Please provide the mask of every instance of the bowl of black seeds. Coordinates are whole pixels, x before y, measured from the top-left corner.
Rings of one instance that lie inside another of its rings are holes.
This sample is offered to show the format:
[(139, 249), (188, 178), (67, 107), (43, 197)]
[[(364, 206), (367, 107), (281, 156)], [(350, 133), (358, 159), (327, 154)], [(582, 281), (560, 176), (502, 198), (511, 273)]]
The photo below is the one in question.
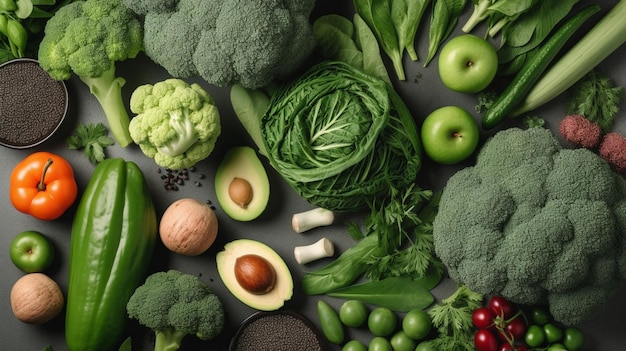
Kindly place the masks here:
[(270, 312), (257, 312), (246, 319), (241, 325), (239, 329), (231, 341), (229, 351), (322, 351), (326, 350), (321, 334), (312, 322), (304, 316), (294, 311), (272, 311)]
[(64, 82), (54, 80), (40, 66), (37, 60), (25, 58), (10, 60), (0, 65), (0, 145), (17, 149), (29, 148), (40, 144), (47, 140), (58, 130), (66, 116), (68, 109), (68, 92)]

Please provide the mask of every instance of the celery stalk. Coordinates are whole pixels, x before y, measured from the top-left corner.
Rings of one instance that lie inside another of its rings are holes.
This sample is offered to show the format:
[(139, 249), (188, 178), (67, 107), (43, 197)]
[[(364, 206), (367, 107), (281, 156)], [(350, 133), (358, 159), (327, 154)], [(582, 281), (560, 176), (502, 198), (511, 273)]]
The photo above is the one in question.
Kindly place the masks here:
[(626, 0), (621, 0), (594, 26), (542, 76), (528, 94), (520, 106), (512, 113), (511, 117), (515, 117), (540, 107), (563, 93), (623, 44), (626, 40)]

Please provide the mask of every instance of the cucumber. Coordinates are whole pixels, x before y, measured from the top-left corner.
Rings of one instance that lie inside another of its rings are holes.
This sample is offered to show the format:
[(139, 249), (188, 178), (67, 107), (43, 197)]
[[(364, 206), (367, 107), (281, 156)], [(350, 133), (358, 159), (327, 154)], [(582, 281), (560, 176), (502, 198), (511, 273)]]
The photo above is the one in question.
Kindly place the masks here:
[(564, 23), (538, 50), (522, 67), (502, 93), (485, 113), (481, 122), (483, 129), (490, 129), (494, 127), (513, 112), (522, 102), (533, 86), (569, 39), (576, 31), (587, 19), (600, 10), (599, 5), (591, 5), (582, 9)]
[(136, 164), (118, 158), (104, 160), (98, 164), (82, 196), (72, 225), (70, 242), (69, 277), (66, 311), (65, 332), (67, 346), (70, 351), (100, 351), (118, 349), (121, 342), (127, 320), (126, 305), (134, 291), (145, 279), (157, 235), (157, 218), (153, 203), (149, 195), (143, 174)]

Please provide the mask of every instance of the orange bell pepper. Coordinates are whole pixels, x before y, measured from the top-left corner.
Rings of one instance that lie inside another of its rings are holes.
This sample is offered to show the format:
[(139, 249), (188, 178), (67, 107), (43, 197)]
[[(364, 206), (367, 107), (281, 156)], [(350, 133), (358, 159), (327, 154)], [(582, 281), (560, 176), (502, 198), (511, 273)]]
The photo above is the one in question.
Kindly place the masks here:
[(30, 155), (16, 165), (11, 174), (9, 191), (12, 204), (17, 210), (42, 220), (53, 220), (58, 218), (73, 204), (77, 197), (78, 189), (70, 163), (60, 156), (47, 152), (37, 152)]

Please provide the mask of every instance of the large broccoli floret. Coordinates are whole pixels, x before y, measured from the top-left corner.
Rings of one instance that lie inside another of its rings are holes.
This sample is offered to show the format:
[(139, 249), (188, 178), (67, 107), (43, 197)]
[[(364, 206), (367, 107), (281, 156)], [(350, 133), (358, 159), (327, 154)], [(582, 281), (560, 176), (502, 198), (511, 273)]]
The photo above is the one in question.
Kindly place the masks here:
[(59, 9), (53, 17), (48, 20), (45, 29), (45, 34), (39, 46), (38, 59), (42, 67), (55, 80), (68, 80), (73, 72), (90, 88), (90, 92), (95, 96), (103, 109), (113, 136), (120, 146), (124, 147), (132, 142), (128, 129), (129, 117), (122, 96), (121, 89), (126, 80), (115, 75), (115, 62), (135, 57), (142, 49), (143, 28), (141, 23), (134, 13), (124, 6), (121, 0), (88, 0), (74, 2)]
[(548, 303), (555, 319), (570, 325), (579, 323), (599, 310), (609, 296), (626, 278), (626, 180), (612, 171), (609, 165), (596, 154), (586, 149), (563, 149), (550, 130), (542, 128), (519, 129), (514, 128), (499, 132), (481, 149), (475, 166), (461, 170), (450, 178), (444, 189), (438, 214), (434, 222), (434, 239), (436, 253), (447, 267), (451, 277), (480, 293), (502, 295), (517, 303), (527, 304)]
[(219, 86), (228, 86), (238, 83), (245, 87), (256, 88), (266, 86), (275, 79), (281, 79), (295, 72), (315, 47), (309, 16), (315, 4), (315, 0), (292, 0), (286, 1), (260, 0), (124, 0), (125, 4), (138, 14), (144, 16), (144, 42), (146, 55), (163, 67), (174, 77), (183, 78), (199, 75), (209, 83)]
[(190, 167), (209, 156), (212, 151), (221, 132), (220, 115), (214, 99), (199, 85), (195, 83), (191, 85), (180, 79), (172, 78), (153, 84), (148, 84), (140, 86), (132, 93), (130, 101), (130, 108), (132, 112), (137, 114), (130, 122), (129, 128), (132, 139), (138, 144), (145, 155), (154, 159), (157, 164), (163, 167), (177, 170)]
[(217, 295), (212, 292), (208, 285), (195, 276), (183, 273), (176, 270), (170, 270), (166, 272), (158, 272), (151, 275), (147, 278), (144, 284), (137, 288), (127, 303), (127, 310), (129, 317), (135, 319), (141, 324), (153, 330), (156, 336), (154, 351), (173, 351), (179, 349), (182, 339), (187, 335), (194, 335), (203, 341), (215, 338), (223, 329), (225, 322), (223, 306)]

